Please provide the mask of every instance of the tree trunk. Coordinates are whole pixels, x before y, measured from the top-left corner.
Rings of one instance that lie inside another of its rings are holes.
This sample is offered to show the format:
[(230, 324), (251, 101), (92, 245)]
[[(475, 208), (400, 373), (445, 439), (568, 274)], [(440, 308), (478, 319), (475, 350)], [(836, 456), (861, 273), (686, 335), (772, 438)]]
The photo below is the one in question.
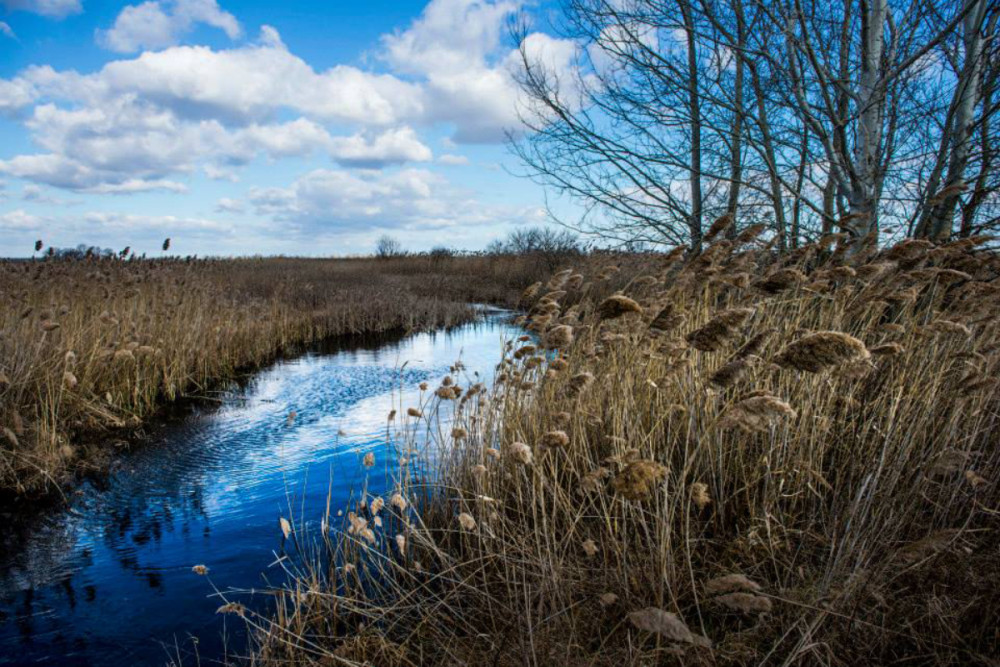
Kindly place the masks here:
[(938, 240), (946, 240), (952, 233), (954, 216), (960, 193), (957, 187), (963, 180), (968, 161), (974, 124), (975, 108), (979, 98), (979, 82), (982, 63), (982, 46), (981, 29), (985, 16), (986, 0), (968, 0), (973, 5), (966, 14), (963, 22), (964, 62), (958, 86), (960, 92), (955, 110), (954, 123), (952, 129), (952, 148), (945, 185), (948, 194), (937, 204), (931, 217), (929, 236)]
[(701, 141), (702, 124), (698, 84), (699, 76), (695, 35), (695, 29), (691, 8), (687, 0), (678, 0), (687, 36), (688, 90), (691, 136), (691, 145), (690, 158), (691, 210), (689, 220), (690, 243), (693, 250), (699, 250), (702, 242)]

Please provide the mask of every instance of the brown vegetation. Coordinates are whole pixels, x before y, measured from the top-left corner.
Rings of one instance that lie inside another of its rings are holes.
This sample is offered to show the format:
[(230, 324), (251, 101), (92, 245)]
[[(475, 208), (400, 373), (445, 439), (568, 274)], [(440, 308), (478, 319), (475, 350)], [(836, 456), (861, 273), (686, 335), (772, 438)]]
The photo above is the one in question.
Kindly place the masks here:
[[(281, 592), (275, 619), (250, 618), (262, 643), (253, 660), (260, 665), (352, 664), (368, 660), (380, 665), (754, 665), (991, 664), (1000, 649), (998, 515), (1000, 462), (997, 375), (1000, 364), (1000, 258), (971, 242), (950, 245), (886, 250), (810, 247), (786, 257), (729, 244), (666, 270), (651, 257), (614, 271), (577, 267), (587, 280), (525, 321), (542, 338), (556, 325), (574, 328), (565, 347), (545, 354), (507, 352), (495, 387), (458, 402), (458, 422), (468, 437), (443, 442), (436, 475), (398, 473), (396, 495), (406, 499), (402, 510), (382, 511), (383, 529), (372, 543), (336, 530), (322, 535), (322, 552), (298, 560), (298, 579)], [(764, 276), (792, 268), (804, 277), (777, 291), (732, 278), (736, 272)], [(424, 416), (399, 423), (395, 445), (407, 452), (419, 433), (445, 433)], [(759, 360), (721, 382), (718, 373), (742, 347)], [(637, 304), (637, 309), (602, 306), (616, 293)], [(416, 415), (436, 414), (432, 392)], [(655, 319), (670, 319), (673, 327), (648, 326)], [(645, 272), (657, 280), (627, 282)]]
[(541, 269), (529, 258), (448, 257), (443, 259), (417, 256), (378, 261), (370, 259), (119, 260), (114, 258), (0, 262), (0, 428), (0, 493), (35, 494), (56, 489), (77, 469), (100, 467), (108, 446), (96, 443), (95, 434), (137, 425), (164, 404), (186, 396), (205, 397), (208, 389), (306, 343), (342, 334), (367, 334), (453, 325), (473, 317), (472, 301), (514, 306), (520, 291)]

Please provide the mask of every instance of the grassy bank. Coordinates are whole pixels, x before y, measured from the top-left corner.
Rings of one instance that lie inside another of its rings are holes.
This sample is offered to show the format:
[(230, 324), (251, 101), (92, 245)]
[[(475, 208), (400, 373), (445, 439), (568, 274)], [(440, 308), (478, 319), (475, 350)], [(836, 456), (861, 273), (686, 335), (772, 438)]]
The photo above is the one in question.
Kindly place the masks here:
[[(624, 258), (614, 267), (565, 271), (530, 295), (531, 314), (525, 323), (550, 350), (524, 339), (507, 351), (499, 384), (479, 390), (471, 378), (455, 377), (464, 392), (430, 387), (424, 403), (395, 417), (396, 445), (406, 453), (426, 432), (451, 449), (432, 480), (399, 473), (396, 494), (345, 507), (342, 529), (317, 538), (296, 527), (288, 566), (299, 578), (281, 593), (275, 619), (249, 618), (261, 643), (252, 662), (259, 665), (624, 665), (788, 665), (991, 664), (1000, 650), (1000, 542), (997, 538), (1000, 464), (997, 370), (1000, 359), (1000, 260), (970, 239), (939, 248), (915, 241), (885, 250), (813, 246), (779, 259), (745, 237), (743, 246), (718, 241), (696, 258)], [(459, 421), (454, 431), (434, 424), (435, 402), (459, 400)], [(220, 611), (244, 613), (237, 600)]]
[(302, 344), (341, 334), (373, 333), (454, 325), (471, 318), (470, 301), (512, 305), (523, 286), (536, 278), (541, 267), (526, 257), (402, 257), (386, 259), (346, 259), (134, 260), (98, 259), (0, 262), (0, 428), (0, 494), (33, 495), (57, 489), (76, 471), (101, 467), (106, 460), (113, 430), (137, 426), (164, 404), (186, 396), (206, 396), (207, 390)]

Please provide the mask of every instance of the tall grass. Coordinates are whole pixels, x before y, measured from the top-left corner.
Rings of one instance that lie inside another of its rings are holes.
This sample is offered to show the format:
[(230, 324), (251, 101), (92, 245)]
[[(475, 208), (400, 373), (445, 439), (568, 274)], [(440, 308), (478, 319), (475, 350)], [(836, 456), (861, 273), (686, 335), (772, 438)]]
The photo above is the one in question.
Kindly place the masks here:
[(1000, 542), (997, 538), (1000, 462), (997, 377), (1000, 259), (974, 239), (938, 247), (911, 241), (883, 251), (822, 242), (781, 258), (741, 238), (742, 246), (719, 240), (695, 258), (626, 258), (612, 267), (575, 267), (526, 292), (528, 338), (508, 345), (496, 385), (459, 401), (454, 431), (434, 422), (435, 389), (392, 432), (399, 450), (411, 451), (426, 433), (444, 453), (433, 473), (397, 472), (399, 502), (372, 509), (371, 500), (344, 508), (353, 523), (324, 534), (314, 550), (303, 531), (288, 563), (297, 579), (280, 591), (276, 617), (248, 619), (259, 631), (254, 664), (728, 665), (991, 664), (1000, 649)]
[(102, 468), (109, 456), (108, 433), (116, 429), (136, 427), (164, 404), (186, 396), (205, 397), (213, 387), (300, 345), (340, 334), (364, 334), (454, 325), (473, 317), (470, 301), (509, 305), (539, 269), (525, 258), (448, 258), (409, 257), (384, 260), (362, 259), (328, 260), (282, 259), (122, 261), (115, 259), (0, 261), (0, 494), (34, 495), (57, 489), (77, 470)]

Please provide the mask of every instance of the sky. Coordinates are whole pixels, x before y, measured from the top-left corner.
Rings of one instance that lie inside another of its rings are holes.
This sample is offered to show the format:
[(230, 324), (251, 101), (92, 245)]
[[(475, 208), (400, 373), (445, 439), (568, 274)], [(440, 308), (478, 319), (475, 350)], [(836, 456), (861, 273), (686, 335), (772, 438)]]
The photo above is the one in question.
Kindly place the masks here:
[(556, 72), (571, 67), (575, 47), (542, 28), (548, 7), (516, 0), (363, 0), (302, 1), (152, 0), (132, 4), (77, 0), (0, 0), (0, 256), (29, 256), (37, 239), (57, 248), (90, 245), (157, 254), (166, 236), (178, 255), (325, 255), (370, 254), (379, 235), (391, 234), (411, 251), (443, 246), (474, 250), (522, 225), (546, 224), (544, 191), (524, 177), (505, 142), (505, 131), (518, 128), (519, 93), (512, 77), (517, 55), (506, 28), (513, 16), (528, 17), (527, 49)]

